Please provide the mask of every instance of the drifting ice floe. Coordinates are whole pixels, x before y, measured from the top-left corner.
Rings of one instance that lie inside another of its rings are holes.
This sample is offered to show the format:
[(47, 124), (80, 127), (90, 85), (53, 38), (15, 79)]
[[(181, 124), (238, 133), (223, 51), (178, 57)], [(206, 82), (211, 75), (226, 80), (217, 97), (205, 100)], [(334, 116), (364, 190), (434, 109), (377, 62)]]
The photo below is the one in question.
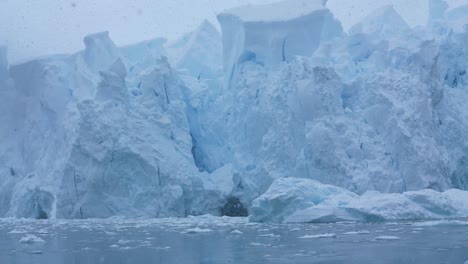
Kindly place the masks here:
[(336, 238), (337, 236), (336, 234), (332, 233), (325, 233), (327, 234), (310, 235), (305, 235), (298, 238), (305, 239), (310, 239), (327, 238)]
[(41, 238), (34, 235), (27, 235), (25, 236), (19, 240), (19, 243), (24, 243), (28, 244), (33, 243), (46, 243), (44, 242), (46, 241)]

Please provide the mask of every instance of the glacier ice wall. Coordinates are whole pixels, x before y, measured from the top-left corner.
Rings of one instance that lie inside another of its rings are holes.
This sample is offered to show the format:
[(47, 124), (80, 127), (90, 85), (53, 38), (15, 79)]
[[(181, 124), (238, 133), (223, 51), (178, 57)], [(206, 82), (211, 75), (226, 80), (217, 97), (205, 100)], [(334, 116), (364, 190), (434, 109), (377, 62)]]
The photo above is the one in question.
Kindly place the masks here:
[(200, 79), (212, 79), (222, 76), (222, 50), (221, 35), (215, 27), (209, 22), (205, 20), (196, 30), (167, 45), (168, 56), (172, 64), (178, 69), (186, 72), (193, 77)]
[(343, 32), (340, 22), (335, 19), (330, 11), (324, 5), (322, 0), (303, 1), (299, 0), (280, 2), (265, 6), (250, 6), (240, 7), (223, 13), (217, 16), (223, 30), (223, 45), (224, 67), (225, 74), (228, 81), (232, 79), (237, 70), (237, 65), (247, 61), (254, 61), (267, 67), (276, 67), (282, 62), (290, 62), (296, 55), (311, 56), (320, 43), (340, 36)]
[[(161, 51), (156, 61), (145, 64), (143, 53), (140, 62), (134, 47), (117, 48), (106, 32), (87, 36), (85, 40), (86, 49), (76, 54), (35, 60), (11, 67), (9, 73), (14, 83), (6, 97), (2, 97), (6, 103), (15, 102), (1, 109), (6, 119), (1, 131), (6, 140), (1, 152), (2, 182), (1, 190), (2, 215), (35, 218), (39, 216), (66, 218), (106, 217), (114, 215), (136, 216), (141, 215), (158, 217), (169, 216), (181, 216), (211, 212), (215, 214), (224, 194), (218, 189), (203, 188), (202, 178), (194, 163), (191, 152), (192, 142), (187, 117), (187, 102), (190, 92), (170, 66), (166, 58), (159, 57), (164, 53), (159, 40), (140, 44), (155, 53)], [(205, 195), (209, 195), (213, 203), (205, 202)], [(141, 69), (138, 73), (130, 71)]]
[[(293, 0), (265, 6), (235, 8), (219, 15), (223, 36), (206, 21), (193, 32), (174, 42), (159, 38), (124, 47), (117, 47), (106, 32), (89, 35), (84, 39), (85, 49), (77, 54), (52, 56), (8, 66), (5, 47), (0, 51), (0, 216), (39, 218), (74, 218), (107, 217), (115, 215), (159, 217), (209, 213), (219, 215), (226, 202), (233, 197), (249, 208), (254, 221), (285, 221), (297, 213), (294, 219), (354, 217), (362, 219), (369, 213), (362, 203), (368, 197), (377, 200), (390, 198), (405, 203), (409, 199), (455, 200), (452, 188), (468, 190), (468, 82), (467, 78), (468, 46), (467, 5), (434, 12), (426, 27), (410, 28), (393, 8), (388, 6), (376, 11), (346, 33), (322, 1)], [(287, 211), (270, 205), (284, 199), (288, 202), (303, 199)], [(308, 208), (332, 196), (341, 197), (320, 210)], [(336, 209), (342, 198), (357, 200), (344, 210)], [(410, 217), (421, 204), (417, 202), (406, 211)], [(450, 215), (455, 215), (465, 207), (456, 205)], [(419, 215), (433, 217), (432, 209)], [(443, 5), (442, 1), (430, 1), (435, 6)], [(358, 208), (361, 214), (349, 215)]]

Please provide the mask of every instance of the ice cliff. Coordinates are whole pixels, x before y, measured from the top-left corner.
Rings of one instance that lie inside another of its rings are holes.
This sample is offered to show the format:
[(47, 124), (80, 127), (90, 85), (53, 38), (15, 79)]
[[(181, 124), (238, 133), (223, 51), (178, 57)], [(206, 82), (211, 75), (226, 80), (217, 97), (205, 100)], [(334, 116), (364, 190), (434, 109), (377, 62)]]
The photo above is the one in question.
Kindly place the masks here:
[(314, 0), (310, 1), (296, 0), (290, 0), (263, 6), (246, 6), (237, 8), (218, 15), (218, 19), (221, 25), (223, 33), (223, 49), (225, 76), (229, 81), (233, 79), (241, 63), (248, 61), (253, 61), (269, 68), (275, 68), (282, 62), (291, 62), (295, 56), (311, 56), (321, 43), (332, 39), (341, 36), (343, 32), (340, 22), (335, 19), (330, 11), (325, 6), (325, 1)]
[(125, 47), (116, 47), (107, 32), (90, 35), (84, 38), (84, 50), (75, 54), (43, 58), (8, 66), (5, 47), (0, 49), (0, 216), (39, 218), (75, 218), (108, 217), (114, 215), (160, 217), (205, 214), (231, 214), (229, 207), (241, 212), (249, 211), (251, 221), (319, 222), (343, 220), (363, 221), (467, 217), (468, 161), (468, 81), (467, 77), (468, 47), (467, 5), (440, 10), (443, 1), (430, 0), (431, 14), (426, 27), (411, 28), (390, 5), (379, 9), (346, 32), (323, 1), (292, 0), (269, 5), (241, 7), (226, 11), (218, 16), (222, 31), (205, 21), (196, 30), (173, 42), (158, 38)]

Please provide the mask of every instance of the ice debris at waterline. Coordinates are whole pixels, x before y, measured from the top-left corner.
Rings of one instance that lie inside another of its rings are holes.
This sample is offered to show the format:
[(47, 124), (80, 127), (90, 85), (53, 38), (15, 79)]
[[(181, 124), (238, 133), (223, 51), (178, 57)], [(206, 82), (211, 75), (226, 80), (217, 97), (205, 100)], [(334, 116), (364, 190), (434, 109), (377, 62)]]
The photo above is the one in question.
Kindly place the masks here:
[(254, 200), (252, 204), (250, 220), (260, 222), (306, 222), (317, 223), (347, 221), (357, 221), (364, 222), (431, 219), (464, 218), (468, 217), (468, 192), (455, 189), (439, 192), (429, 189), (405, 192), (401, 194), (394, 193), (390, 194), (369, 191), (360, 196), (342, 188), (329, 185), (325, 185), (313, 180), (292, 178), (280, 178), (274, 182), (265, 194)]
[(222, 33), (206, 21), (195, 31), (171, 43), (159, 38), (124, 47), (116, 47), (107, 32), (89, 35), (84, 39), (85, 49), (75, 54), (51, 56), (14, 65), (8, 65), (5, 46), (0, 49), (0, 216), (34, 218), (103, 218), (112, 216), (179, 217), (204, 214), (240, 216), (250, 215), (251, 221), (329, 221), (348, 220), (369, 221), (434, 218), (453, 218), (467, 216), (468, 162), (468, 66), (468, 5), (451, 6), (445, 9), (432, 8), (427, 26), (411, 28), (390, 5), (378, 10), (346, 32), (322, 0), (296, 0), (261, 6), (240, 7), (219, 14)]

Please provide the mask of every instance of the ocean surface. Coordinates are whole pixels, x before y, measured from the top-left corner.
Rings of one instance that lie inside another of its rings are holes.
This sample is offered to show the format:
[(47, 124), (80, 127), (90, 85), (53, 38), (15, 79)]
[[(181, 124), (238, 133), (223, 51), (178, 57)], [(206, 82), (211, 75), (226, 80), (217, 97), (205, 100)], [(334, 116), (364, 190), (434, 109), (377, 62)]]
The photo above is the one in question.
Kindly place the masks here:
[(105, 264), (188, 263), (205, 264), (214, 263), (387, 263), (464, 264), (468, 259), (468, 221), (435, 221), (361, 224), (357, 223), (313, 224), (267, 224), (249, 223), (246, 218), (220, 218), (208, 216), (180, 219), (176, 218), (156, 219), (135, 219), (113, 218), (101, 220), (34, 220), (0, 219), (0, 264), (62, 264), (101, 263)]

